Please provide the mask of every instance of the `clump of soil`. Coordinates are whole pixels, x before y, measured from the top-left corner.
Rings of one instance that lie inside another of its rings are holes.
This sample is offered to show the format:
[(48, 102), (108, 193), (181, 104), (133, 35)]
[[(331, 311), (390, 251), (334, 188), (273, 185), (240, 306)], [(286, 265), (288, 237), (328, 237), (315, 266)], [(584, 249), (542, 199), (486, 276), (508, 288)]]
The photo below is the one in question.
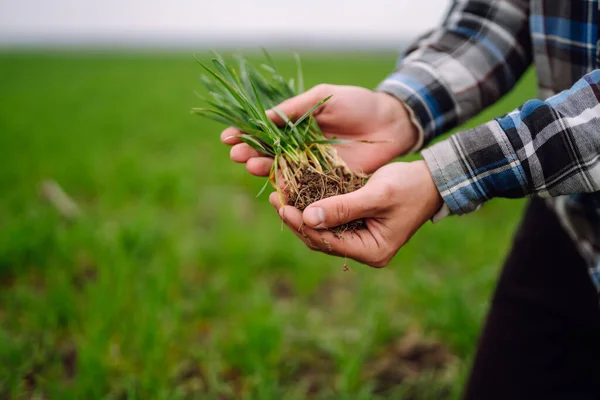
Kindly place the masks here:
[[(298, 186), (298, 192), (289, 191), (285, 193), (288, 199), (288, 204), (302, 211), (311, 204), (319, 200), (326, 198), (353, 192), (363, 187), (366, 182), (366, 177), (353, 174), (342, 167), (338, 167), (329, 174), (321, 173), (309, 167), (305, 167), (299, 171), (297, 178)], [(353, 232), (365, 228), (365, 219), (360, 219), (328, 229), (333, 232), (337, 237), (342, 238), (344, 232)]]

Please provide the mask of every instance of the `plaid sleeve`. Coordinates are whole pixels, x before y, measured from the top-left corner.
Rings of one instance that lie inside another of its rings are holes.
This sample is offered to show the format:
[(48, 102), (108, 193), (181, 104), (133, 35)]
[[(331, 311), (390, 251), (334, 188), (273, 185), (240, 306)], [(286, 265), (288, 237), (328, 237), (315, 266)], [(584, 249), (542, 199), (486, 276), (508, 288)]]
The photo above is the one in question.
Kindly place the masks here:
[(425, 143), (459, 124), (493, 103), (512, 88), (531, 63), (531, 44), (528, 21), (529, 1), (525, 0), (460, 0), (454, 2), (441, 28), (423, 37), (408, 49), (405, 57), (401, 58), (394, 73), (381, 83), (376, 90), (394, 95), (405, 103), (414, 113), (423, 131)]
[(597, 192), (600, 187), (600, 70), (596, 70), (582, 78), (569, 90), (562, 92), (546, 101), (532, 100), (513, 112), (472, 130), (460, 132), (422, 152), (442, 197), (452, 213), (463, 214), (477, 209), (483, 202), (494, 197), (516, 198), (530, 195), (549, 197), (571, 194)]

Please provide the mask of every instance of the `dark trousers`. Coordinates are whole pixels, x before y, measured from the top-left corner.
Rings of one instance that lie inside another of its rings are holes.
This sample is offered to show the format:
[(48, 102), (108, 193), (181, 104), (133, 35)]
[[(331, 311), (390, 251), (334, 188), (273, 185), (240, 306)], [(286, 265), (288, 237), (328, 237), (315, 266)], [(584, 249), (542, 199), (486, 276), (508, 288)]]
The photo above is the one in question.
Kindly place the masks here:
[(501, 274), (481, 338), (465, 393), (465, 399), (472, 400), (600, 399), (600, 307), (599, 298), (592, 283), (583, 260), (555, 215), (542, 200), (534, 199), (529, 205)]

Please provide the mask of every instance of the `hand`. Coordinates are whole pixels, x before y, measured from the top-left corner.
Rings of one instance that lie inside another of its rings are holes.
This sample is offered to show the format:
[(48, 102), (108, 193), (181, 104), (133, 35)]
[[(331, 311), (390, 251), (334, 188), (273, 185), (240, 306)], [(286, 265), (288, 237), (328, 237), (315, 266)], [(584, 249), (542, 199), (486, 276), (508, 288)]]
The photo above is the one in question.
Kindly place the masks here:
[[(296, 97), (287, 100), (278, 106), (283, 113), (293, 119), (301, 116), (325, 97), (333, 95), (331, 99), (313, 113), (325, 136), (329, 138), (334, 137), (341, 139), (377, 141), (381, 143), (353, 143), (336, 146), (338, 153), (351, 170), (368, 174), (376, 170), (393, 159), (405, 153), (415, 145), (418, 138), (417, 130), (410, 120), (408, 113), (400, 101), (388, 94), (374, 92), (361, 87), (325, 85), (319, 85)], [(236, 138), (241, 132), (234, 128), (227, 128), (221, 135), (221, 140), (228, 145), (233, 145), (230, 155), (232, 160), (239, 163), (245, 163), (249, 172), (258, 176), (267, 176), (273, 160), (265, 156)], [(281, 118), (272, 110), (267, 114), (275, 123), (282, 124)]]
[[(424, 161), (416, 161), (409, 163), (393, 163), (385, 166), (375, 172), (364, 187), (354, 192), (317, 201), (306, 208), (303, 213), (289, 205), (282, 207), (276, 192), (271, 195), (270, 201), (289, 228), (312, 249), (339, 256), (345, 256), (373, 267), (384, 267), (421, 226), (431, 218), (441, 207), (443, 202)], [(366, 229), (359, 230), (354, 233), (344, 233), (342, 240), (326, 229), (333, 227), (361, 218), (366, 218)]]

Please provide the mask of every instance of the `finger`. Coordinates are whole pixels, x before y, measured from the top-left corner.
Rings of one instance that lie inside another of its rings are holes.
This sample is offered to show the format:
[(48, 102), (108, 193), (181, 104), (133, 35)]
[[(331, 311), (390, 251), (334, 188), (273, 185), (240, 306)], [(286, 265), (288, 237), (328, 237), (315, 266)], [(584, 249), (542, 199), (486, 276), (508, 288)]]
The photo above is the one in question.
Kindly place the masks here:
[(302, 213), (296, 208), (283, 204), (278, 192), (272, 192), (269, 198), (270, 202), (278, 212), (283, 221), (298, 238), (300, 239), (311, 249), (334, 255), (345, 256), (344, 241), (336, 237), (330, 231), (318, 231), (307, 226), (303, 222)]
[(223, 143), (229, 145), (234, 145), (240, 143), (241, 143), (241, 141), (238, 137), (242, 132), (236, 128), (232, 127), (229, 127), (222, 132), (220, 138)]
[(318, 230), (308, 227), (303, 221), (300, 211), (290, 206), (285, 206), (280, 208), (280, 216), (284, 222), (292, 231), (297, 236), (310, 248), (328, 254), (343, 257), (348, 257), (363, 263), (373, 265), (372, 259), (377, 259), (377, 255), (378, 247), (373, 235), (369, 231), (365, 230), (350, 233), (346, 233), (340, 236), (328, 230)]
[(273, 163), (273, 159), (269, 157), (253, 157), (248, 160), (246, 164), (246, 168), (252, 175), (259, 176), (269, 176)]
[(245, 163), (252, 158), (257, 157), (264, 157), (264, 154), (261, 153), (254, 149), (246, 143), (241, 143), (233, 146), (230, 151), (230, 157), (234, 162), (241, 163)]
[(356, 191), (342, 195), (330, 197), (313, 203), (304, 210), (303, 217), (305, 223), (312, 228), (321, 229), (331, 228), (363, 218), (375, 217), (387, 199), (383, 198), (375, 193), (371, 187), (366, 186)]
[[(298, 210), (290, 206), (284, 206), (285, 199), (281, 199), (279, 192), (272, 192), (269, 198), (269, 201), (277, 211), (280, 217), (290, 230), (311, 249), (316, 249), (315, 247), (297, 227), (298, 226), (302, 225), (302, 213)], [(290, 221), (296, 221), (294, 223)]]
[(310, 246), (305, 240), (306, 236), (301, 232), (302, 222), (302, 212), (291, 206), (286, 205), (286, 199), (278, 192), (272, 192), (269, 197), (269, 201), (277, 211), (283, 221), (295, 235), (305, 242), (309, 247), (314, 248), (314, 246)]
[(369, 221), (368, 229), (351, 232), (347, 232), (341, 235), (335, 234), (327, 230), (318, 230), (308, 227), (303, 221), (300, 211), (290, 206), (283, 206), (277, 192), (273, 192), (270, 197), (270, 202), (278, 211), (280, 216), (284, 222), (296, 236), (302, 240), (309, 248), (331, 255), (350, 258), (373, 267), (380, 267), (385, 266), (379, 260), (386, 258), (381, 256), (385, 249), (380, 248), (375, 236), (380, 227), (374, 226), (378, 222), (374, 221)]
[(285, 205), (285, 199), (281, 198), (279, 192), (272, 192), (269, 197), (269, 201), (279, 213), (279, 209)]
[[(302, 222), (302, 213), (296, 208), (289, 206), (284, 206), (279, 209), (279, 213), (282, 220), (292, 232), (296, 236), (308, 247), (313, 250), (324, 252), (327, 251), (325, 245), (321, 242), (320, 238), (314, 239), (314, 236), (318, 236), (318, 234), (314, 235), (309, 236), (305, 230), (313, 230), (305, 226)], [(310, 237), (313, 236), (313, 239)]]
[[(294, 121), (302, 116), (331, 93), (324, 94), (328, 87), (325, 85), (319, 85), (299, 95), (284, 101), (284, 102), (275, 107), (291, 120)], [(284, 124), (284, 120), (273, 110), (268, 110), (266, 116), (277, 124), (280, 125)], [(324, 105), (313, 111), (313, 116), (317, 116), (321, 112), (322, 112), (325, 105)]]

